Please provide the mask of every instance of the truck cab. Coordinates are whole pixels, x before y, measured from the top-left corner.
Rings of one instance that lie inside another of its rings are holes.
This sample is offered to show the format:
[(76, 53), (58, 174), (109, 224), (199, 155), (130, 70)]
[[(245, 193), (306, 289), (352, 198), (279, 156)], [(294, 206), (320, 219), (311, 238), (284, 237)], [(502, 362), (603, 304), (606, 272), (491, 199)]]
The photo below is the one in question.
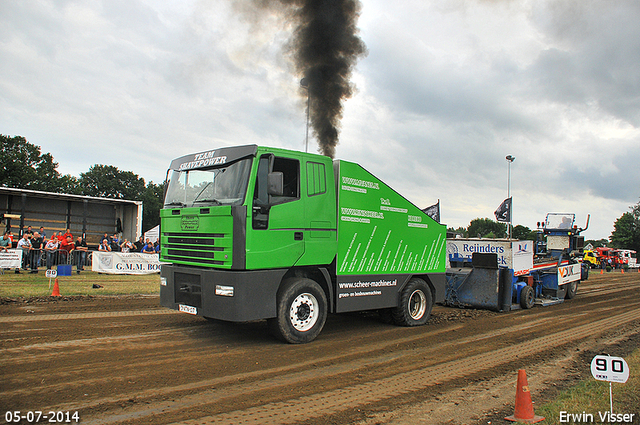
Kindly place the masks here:
[(593, 251), (589, 250), (585, 250), (584, 252), (583, 259), (583, 263), (588, 264), (590, 268), (597, 268), (599, 265), (598, 255)]

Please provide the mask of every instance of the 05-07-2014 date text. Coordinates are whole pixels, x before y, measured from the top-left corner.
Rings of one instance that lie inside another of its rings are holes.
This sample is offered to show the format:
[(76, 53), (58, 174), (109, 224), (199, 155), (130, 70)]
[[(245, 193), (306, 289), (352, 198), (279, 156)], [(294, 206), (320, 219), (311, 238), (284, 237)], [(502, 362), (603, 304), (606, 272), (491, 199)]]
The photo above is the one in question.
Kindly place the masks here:
[(79, 413), (76, 411), (6, 411), (5, 416), (4, 414), (5, 423), (38, 423), (42, 422), (47, 423), (78, 423), (80, 419)]

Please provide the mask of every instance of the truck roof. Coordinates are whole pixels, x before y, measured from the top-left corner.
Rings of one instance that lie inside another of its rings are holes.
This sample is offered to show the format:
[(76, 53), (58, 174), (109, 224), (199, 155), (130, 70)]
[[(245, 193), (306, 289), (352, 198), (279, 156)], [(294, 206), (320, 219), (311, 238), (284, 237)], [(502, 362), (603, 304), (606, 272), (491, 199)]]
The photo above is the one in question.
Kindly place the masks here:
[(232, 163), (244, 158), (257, 155), (258, 151), (262, 150), (266, 150), (273, 153), (282, 152), (317, 157), (325, 157), (315, 153), (309, 153), (279, 148), (265, 147), (254, 145), (242, 145), (244, 146), (225, 147), (208, 150), (183, 156), (175, 159), (171, 163), (170, 170), (183, 171), (195, 169), (204, 169)]

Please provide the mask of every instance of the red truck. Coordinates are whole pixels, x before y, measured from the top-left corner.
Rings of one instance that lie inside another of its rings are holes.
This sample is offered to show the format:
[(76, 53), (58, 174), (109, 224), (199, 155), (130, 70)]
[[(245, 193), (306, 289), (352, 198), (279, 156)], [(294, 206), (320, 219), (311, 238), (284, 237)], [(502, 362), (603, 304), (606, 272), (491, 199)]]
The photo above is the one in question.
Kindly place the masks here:
[(619, 268), (619, 258), (616, 253), (614, 248), (601, 247), (597, 247), (596, 250), (598, 257), (599, 262), (601, 269), (609, 265), (613, 268)]
[(632, 268), (637, 267), (637, 261), (636, 252), (632, 250), (622, 249), (617, 249), (602, 247), (598, 247), (596, 250), (601, 268), (604, 261), (605, 266), (610, 265), (614, 268), (621, 268), (626, 266)]

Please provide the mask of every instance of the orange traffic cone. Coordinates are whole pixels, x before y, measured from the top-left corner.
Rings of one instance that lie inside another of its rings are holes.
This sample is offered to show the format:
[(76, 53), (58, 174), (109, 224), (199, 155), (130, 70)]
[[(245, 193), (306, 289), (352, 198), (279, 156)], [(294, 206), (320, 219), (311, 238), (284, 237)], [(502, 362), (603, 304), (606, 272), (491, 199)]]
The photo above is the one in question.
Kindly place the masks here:
[(517, 388), (515, 404), (515, 410), (514, 415), (504, 418), (507, 420), (515, 422), (536, 423), (545, 419), (544, 417), (536, 416), (533, 408), (531, 394), (529, 388), (525, 370), (523, 369), (518, 370)]
[(604, 273), (603, 269), (599, 269), (601, 270), (600, 274), (604, 274)]
[(621, 268), (621, 273), (624, 274), (625, 272), (624, 273), (624, 268)]
[(53, 291), (51, 295), (52, 296), (61, 296), (59, 289), (58, 278), (56, 278), (55, 281)]

